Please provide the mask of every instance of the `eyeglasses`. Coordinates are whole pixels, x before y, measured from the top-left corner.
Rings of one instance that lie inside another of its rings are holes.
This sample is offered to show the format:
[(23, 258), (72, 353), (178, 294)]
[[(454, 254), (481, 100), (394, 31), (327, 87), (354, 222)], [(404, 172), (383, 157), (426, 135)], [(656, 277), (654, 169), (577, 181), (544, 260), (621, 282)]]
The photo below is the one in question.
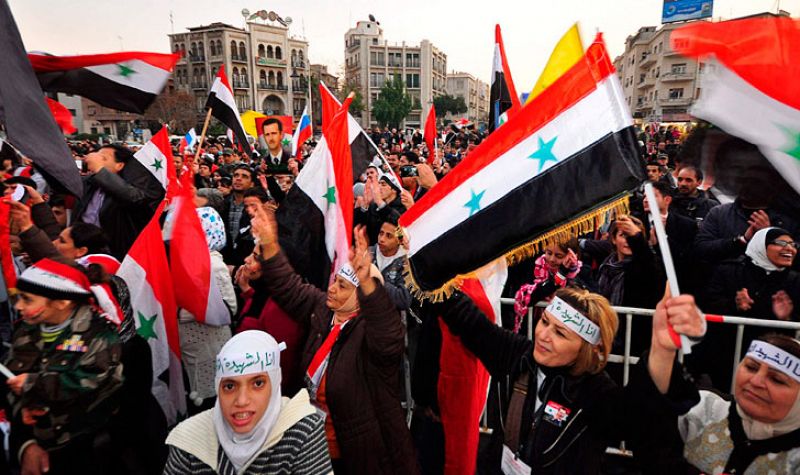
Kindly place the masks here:
[(775, 240), (770, 243), (770, 244), (778, 246), (782, 248), (790, 247), (796, 250), (798, 249), (798, 247), (797, 243), (793, 241), (779, 240)]

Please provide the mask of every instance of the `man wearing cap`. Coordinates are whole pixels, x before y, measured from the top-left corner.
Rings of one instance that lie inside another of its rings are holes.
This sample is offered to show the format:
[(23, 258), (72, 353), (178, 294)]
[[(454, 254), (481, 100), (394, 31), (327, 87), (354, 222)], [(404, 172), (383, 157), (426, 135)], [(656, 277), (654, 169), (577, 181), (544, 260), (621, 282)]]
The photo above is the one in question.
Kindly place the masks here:
[(396, 177), (387, 173), (380, 173), (378, 180), (371, 179), (367, 181), (361, 207), (356, 208), (354, 215), (354, 224), (365, 224), (370, 242), (377, 242), (378, 233), (383, 222), (392, 210), (401, 215), (405, 212), (406, 208), (401, 199), (401, 189)]

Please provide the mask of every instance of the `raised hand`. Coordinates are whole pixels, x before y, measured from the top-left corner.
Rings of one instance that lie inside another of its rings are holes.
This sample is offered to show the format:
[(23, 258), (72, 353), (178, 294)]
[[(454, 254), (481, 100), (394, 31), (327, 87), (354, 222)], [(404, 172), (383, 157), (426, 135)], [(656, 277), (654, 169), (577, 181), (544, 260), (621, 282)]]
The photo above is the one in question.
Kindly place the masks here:
[(361, 288), (365, 295), (371, 294), (375, 289), (375, 281), (370, 277), (370, 273), (372, 265), (372, 258), (368, 250), (369, 244), (365, 226), (359, 225), (354, 230), (354, 245), (350, 257), (351, 265), (355, 271), (360, 283)]
[(788, 294), (784, 290), (780, 290), (772, 296), (772, 306), (773, 312), (778, 319), (787, 321), (791, 319), (793, 312), (793, 302)]
[(735, 299), (736, 305), (738, 310), (746, 312), (750, 310), (755, 302), (749, 295), (747, 288), (742, 288), (741, 290), (737, 291)]
[(277, 254), (280, 249), (278, 243), (278, 228), (274, 213), (275, 208), (269, 204), (265, 204), (259, 207), (256, 207), (254, 215), (251, 221), (251, 233), (258, 242), (262, 250), (262, 258), (267, 259)]

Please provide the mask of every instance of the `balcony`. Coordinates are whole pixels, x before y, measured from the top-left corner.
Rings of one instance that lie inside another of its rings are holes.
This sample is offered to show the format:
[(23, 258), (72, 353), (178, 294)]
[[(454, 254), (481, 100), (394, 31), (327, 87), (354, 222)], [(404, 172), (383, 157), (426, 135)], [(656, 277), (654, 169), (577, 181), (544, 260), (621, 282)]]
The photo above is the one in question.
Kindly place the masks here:
[(652, 76), (647, 76), (637, 84), (637, 88), (644, 89), (646, 89), (651, 87), (655, 85), (655, 78), (651, 77)]
[(195, 90), (200, 90), (207, 89), (207, 85), (202, 83), (192, 83), (191, 87)]
[(686, 97), (684, 98), (665, 98), (659, 99), (659, 105), (668, 107), (687, 106), (691, 105), (693, 99)]
[(662, 54), (665, 58), (666, 57), (680, 56), (680, 53), (678, 51), (674, 50), (669, 50), (665, 49)]
[(270, 84), (262, 81), (263, 82), (259, 82), (258, 87), (258, 89), (267, 90), (275, 90), (276, 86), (274, 84)]
[(242, 56), (238, 55), (231, 55), (231, 61), (238, 62), (246, 63), (247, 61), (247, 57), (246, 55)]
[(301, 85), (292, 85), (292, 92), (295, 93), (302, 93), (303, 95), (307, 95), (308, 90), (307, 85)]
[(286, 66), (288, 62), (284, 59), (279, 59), (263, 57), (256, 57), (256, 64), (260, 66)]
[(685, 72), (669, 72), (661, 75), (661, 82), (669, 82), (688, 81), (694, 79), (694, 77), (691, 73)]
[(654, 102), (653, 100), (644, 100), (637, 102), (636, 109), (637, 111), (644, 110), (648, 110), (653, 108)]
[(282, 85), (277, 85), (275, 86), (275, 90), (282, 91), (288, 91), (288, 87), (287, 85), (283, 85), (281, 84)]
[(644, 68), (649, 66), (653, 64), (657, 61), (657, 55), (656, 55), (652, 53), (649, 53), (644, 55), (644, 56), (641, 60), (639, 66)]
[(249, 83), (248, 81), (234, 80), (233, 83), (233, 88), (236, 89), (248, 89), (249, 87)]
[(296, 60), (292, 61), (292, 67), (299, 68), (306, 68), (306, 64), (305, 61), (299, 60)]

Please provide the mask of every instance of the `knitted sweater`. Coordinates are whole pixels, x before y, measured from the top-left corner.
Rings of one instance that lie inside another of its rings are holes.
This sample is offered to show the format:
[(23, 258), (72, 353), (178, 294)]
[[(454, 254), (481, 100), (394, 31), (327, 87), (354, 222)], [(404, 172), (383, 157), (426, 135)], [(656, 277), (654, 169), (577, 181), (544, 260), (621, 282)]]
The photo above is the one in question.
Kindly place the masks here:
[[(319, 475), (332, 473), (324, 431), (324, 418), (310, 404), (307, 391), (302, 390), (293, 399), (282, 398), (282, 410), (261, 451), (239, 470), (238, 475), (273, 474), (298, 474)], [(237, 475), (237, 471), (219, 444), (213, 424), (212, 409), (199, 414), (178, 425), (170, 434), (166, 441), (170, 451), (163, 475), (181, 475), (185, 474), (200, 475)]]

